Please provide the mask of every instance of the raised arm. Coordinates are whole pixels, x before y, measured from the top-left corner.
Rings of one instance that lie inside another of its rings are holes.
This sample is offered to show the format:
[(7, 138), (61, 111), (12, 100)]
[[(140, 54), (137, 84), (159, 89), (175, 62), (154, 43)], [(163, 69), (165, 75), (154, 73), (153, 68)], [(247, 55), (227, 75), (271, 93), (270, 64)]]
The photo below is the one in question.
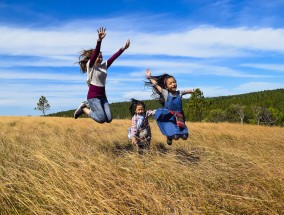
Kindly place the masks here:
[(100, 52), (101, 44), (101, 43), (103, 39), (106, 35), (106, 28), (100, 27), (102, 28), (100, 28), (97, 30), (98, 34), (98, 38), (97, 42), (96, 47), (90, 59), (90, 62), (89, 67), (92, 67), (94, 64)]
[(194, 89), (188, 89), (183, 91), (185, 91), (185, 94), (190, 94), (194, 92)]
[(157, 84), (156, 79), (155, 81), (152, 77), (151, 79), (151, 73), (150, 69), (146, 69), (146, 73), (145, 71), (146, 77), (153, 85), (161, 94), (162, 92), (162, 88)]
[(187, 89), (185, 90), (180, 90), (181, 95), (190, 94), (194, 93), (195, 90), (193, 89)]
[(109, 68), (116, 58), (118, 58), (130, 45), (130, 40), (128, 39), (124, 46), (117, 51), (112, 57), (107, 60), (107, 68)]

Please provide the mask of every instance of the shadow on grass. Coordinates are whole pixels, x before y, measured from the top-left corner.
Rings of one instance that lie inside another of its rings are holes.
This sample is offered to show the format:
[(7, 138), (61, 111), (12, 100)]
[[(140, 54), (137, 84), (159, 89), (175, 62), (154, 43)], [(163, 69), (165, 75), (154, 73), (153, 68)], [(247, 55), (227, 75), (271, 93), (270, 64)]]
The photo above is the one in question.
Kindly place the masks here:
[(180, 162), (185, 164), (190, 163), (196, 163), (200, 162), (201, 158), (201, 156), (204, 152), (204, 149), (195, 147), (197, 148), (192, 148), (191, 151), (186, 150), (182, 148), (177, 148), (175, 151), (176, 157)]
[(160, 142), (161, 143), (157, 143), (157, 144), (153, 146), (153, 150), (154, 149), (160, 153), (163, 154), (167, 154), (170, 150), (171, 149), (167, 148), (165, 144)]
[(113, 144), (113, 146), (111, 150), (112, 153), (117, 156), (121, 156), (127, 153), (134, 152), (136, 152), (141, 155), (150, 154), (154, 153), (154, 154), (158, 152), (158, 153), (164, 155), (168, 153), (171, 150), (164, 145), (166, 144), (160, 143), (154, 145), (150, 145), (150, 147), (140, 148), (142, 147), (134, 146), (134, 145), (130, 143), (114, 141)]
[(127, 143), (123, 142), (123, 143), (116, 141), (114, 141), (113, 144), (114, 144), (112, 149), (112, 153), (117, 156), (121, 156), (126, 153), (133, 152), (135, 151), (135, 147), (130, 143)]
[(154, 144), (150, 146), (150, 149), (137, 150), (137, 147), (132, 145), (130, 142), (124, 142), (114, 141), (112, 147), (107, 150), (116, 156), (123, 156), (129, 153), (134, 153), (139, 152), (137, 153), (141, 155), (146, 154), (154, 154), (158, 153), (160, 155), (165, 155), (169, 153), (173, 153), (176, 155), (176, 159), (183, 164), (196, 163), (200, 162), (201, 158), (201, 156), (204, 152), (204, 150), (205, 149), (196, 147), (189, 150), (188, 149), (178, 148), (174, 149), (169, 147), (165, 144), (161, 142)]

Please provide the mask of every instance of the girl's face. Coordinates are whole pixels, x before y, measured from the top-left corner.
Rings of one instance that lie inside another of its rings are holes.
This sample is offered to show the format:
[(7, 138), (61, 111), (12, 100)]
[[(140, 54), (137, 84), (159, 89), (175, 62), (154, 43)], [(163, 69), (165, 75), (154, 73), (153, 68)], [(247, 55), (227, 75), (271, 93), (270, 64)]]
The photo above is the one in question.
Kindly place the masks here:
[(175, 92), (177, 88), (177, 84), (175, 78), (171, 77), (167, 79), (166, 80), (166, 89), (171, 92)]
[(143, 115), (145, 110), (144, 111), (144, 107), (141, 105), (137, 105), (135, 111), (135, 113), (139, 115)]
[(99, 53), (99, 54), (95, 62), (95, 63), (97, 66), (101, 65), (101, 64), (103, 60), (103, 58), (102, 53)]

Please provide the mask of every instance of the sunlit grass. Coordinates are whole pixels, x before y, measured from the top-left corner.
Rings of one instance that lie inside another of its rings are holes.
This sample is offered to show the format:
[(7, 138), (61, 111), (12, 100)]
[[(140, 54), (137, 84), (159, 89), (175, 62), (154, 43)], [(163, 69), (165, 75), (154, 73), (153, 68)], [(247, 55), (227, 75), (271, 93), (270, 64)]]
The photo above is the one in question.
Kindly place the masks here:
[(114, 120), (109, 124), (99, 124), (89, 119), (81, 118), (76, 120), (69, 118), (32, 117), (0, 117), (0, 214), (144, 214), (282, 214), (284, 209), (284, 128), (233, 124), (187, 123), (190, 131), (190, 138), (186, 141), (174, 141), (172, 146), (167, 146), (165, 137), (161, 134), (155, 122), (151, 122), (153, 136), (150, 150), (141, 156), (127, 138), (127, 129), (130, 125), (131, 120)]

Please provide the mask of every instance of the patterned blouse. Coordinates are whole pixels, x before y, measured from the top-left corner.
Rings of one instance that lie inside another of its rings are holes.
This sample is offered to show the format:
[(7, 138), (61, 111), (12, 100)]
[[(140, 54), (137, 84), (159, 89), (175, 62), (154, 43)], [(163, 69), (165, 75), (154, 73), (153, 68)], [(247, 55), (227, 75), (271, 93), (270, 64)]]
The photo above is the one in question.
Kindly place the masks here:
[[(148, 110), (144, 115), (140, 115), (136, 114), (132, 117), (132, 121), (131, 132), (132, 137), (136, 136), (138, 131), (141, 127), (142, 121), (143, 123), (143, 127), (145, 127), (149, 126), (148, 118), (149, 116), (153, 116), (155, 114), (156, 110)], [(144, 123), (143, 121), (144, 119)]]

